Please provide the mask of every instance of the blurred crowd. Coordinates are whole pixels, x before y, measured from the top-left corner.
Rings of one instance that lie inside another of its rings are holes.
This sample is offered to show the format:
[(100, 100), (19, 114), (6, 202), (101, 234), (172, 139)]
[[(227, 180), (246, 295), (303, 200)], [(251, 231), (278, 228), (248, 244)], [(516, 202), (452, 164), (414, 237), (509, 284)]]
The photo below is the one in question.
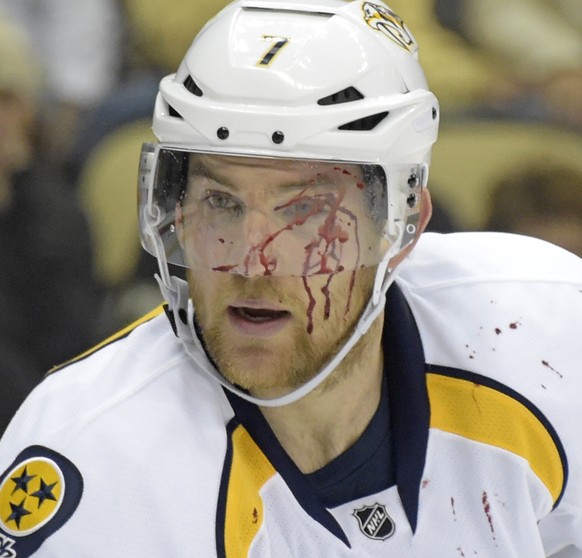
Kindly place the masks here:
[[(14, 403), (0, 405), (0, 429), (23, 395), (52, 367), (80, 353), (161, 302), (153, 276), (156, 263), (139, 248), (135, 202), (135, 185), (140, 143), (153, 140), (149, 123), (160, 77), (175, 71), (191, 40), (206, 20), (229, 2), (221, 0), (0, 0), (0, 363), (0, 382), (3, 398)], [(437, 206), (431, 228), (438, 232), (472, 229), (511, 231), (543, 237), (582, 255), (582, 3), (578, 0), (391, 0), (387, 3), (406, 21), (417, 39), (429, 84), (442, 104), (442, 133), (434, 155), (431, 186)]]

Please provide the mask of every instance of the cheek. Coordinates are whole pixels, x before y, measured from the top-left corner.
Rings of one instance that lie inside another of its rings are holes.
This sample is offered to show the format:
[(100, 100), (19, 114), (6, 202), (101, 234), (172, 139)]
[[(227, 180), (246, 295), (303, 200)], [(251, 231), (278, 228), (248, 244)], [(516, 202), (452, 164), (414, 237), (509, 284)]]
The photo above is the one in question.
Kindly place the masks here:
[(344, 272), (332, 275), (320, 275), (302, 279), (306, 302), (307, 333), (316, 333), (316, 329), (329, 330), (337, 329), (341, 333), (355, 325), (371, 295), (375, 276), (375, 268), (366, 268), (351, 272)]
[(224, 280), (221, 276), (226, 274), (188, 269), (187, 273), (190, 295), (192, 299), (199, 323), (211, 319), (213, 311), (218, 310), (218, 304), (220, 300), (219, 293)]

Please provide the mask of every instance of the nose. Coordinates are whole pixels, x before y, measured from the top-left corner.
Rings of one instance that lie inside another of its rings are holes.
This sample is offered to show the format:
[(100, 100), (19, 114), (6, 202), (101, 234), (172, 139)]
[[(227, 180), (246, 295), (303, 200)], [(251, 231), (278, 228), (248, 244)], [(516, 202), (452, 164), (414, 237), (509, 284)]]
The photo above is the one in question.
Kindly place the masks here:
[(274, 226), (271, 219), (261, 209), (250, 209), (246, 214), (244, 220), (243, 233), (248, 246), (257, 245), (263, 242), (265, 238), (270, 236), (273, 232)]
[(246, 246), (242, 272), (246, 276), (270, 276), (276, 271), (277, 263), (277, 258), (273, 246), (273, 242), (281, 231), (277, 231), (272, 219), (259, 210), (250, 210), (245, 217), (244, 228), (244, 239)]

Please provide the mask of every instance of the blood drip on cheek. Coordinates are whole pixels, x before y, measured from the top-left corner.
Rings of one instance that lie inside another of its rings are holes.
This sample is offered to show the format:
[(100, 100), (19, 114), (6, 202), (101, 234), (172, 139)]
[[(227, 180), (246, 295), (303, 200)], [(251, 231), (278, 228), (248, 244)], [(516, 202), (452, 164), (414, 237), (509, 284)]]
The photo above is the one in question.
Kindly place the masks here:
[[(311, 205), (311, 210), (303, 216), (297, 218), (267, 237), (260, 243), (249, 249), (244, 260), (244, 273), (248, 276), (252, 254), (258, 254), (260, 264), (264, 270), (263, 276), (272, 276), (277, 266), (276, 258), (268, 258), (265, 251), (282, 233), (304, 225), (308, 219), (321, 213), (327, 206), (329, 209), (325, 221), (318, 229), (318, 236), (309, 244), (305, 246), (305, 258), (303, 264), (302, 282), (309, 301), (306, 310), (307, 320), (307, 331), (310, 335), (313, 331), (313, 317), (316, 301), (308, 281), (309, 276), (325, 274), (329, 275), (327, 283), (320, 289), (325, 298), (324, 311), (324, 319), (328, 320), (331, 312), (331, 299), (330, 286), (335, 274), (344, 271), (344, 267), (341, 263), (342, 255), (342, 245), (348, 242), (350, 237), (349, 232), (343, 229), (337, 218), (340, 214), (348, 216), (354, 223), (354, 236), (356, 248), (356, 264), (350, 279), (346, 304), (345, 315), (349, 312), (355, 283), (355, 274), (359, 264), (361, 251), (358, 230), (358, 220), (356, 215), (341, 205), (345, 196), (345, 190), (337, 195), (329, 194), (306, 196), (305, 189), (292, 199), (274, 210), (279, 210), (304, 201)], [(217, 271), (233, 271), (238, 265), (224, 265), (212, 268)], [(349, 171), (336, 167), (335, 170), (351, 176)], [(363, 190), (363, 183), (357, 182), (357, 187)]]
[[(321, 290), (325, 298), (324, 311), (324, 319), (328, 320), (331, 312), (331, 303), (330, 286), (335, 274), (344, 271), (344, 267), (341, 263), (341, 245), (349, 241), (349, 235), (336, 220), (339, 213), (347, 215), (355, 224), (354, 230), (357, 253), (356, 268), (360, 258), (360, 245), (358, 231), (358, 223), (356, 215), (341, 206), (345, 192), (334, 203), (330, 204), (331, 210), (322, 225), (318, 230), (318, 238), (304, 248), (306, 252), (303, 273), (303, 283), (309, 300), (307, 308), (307, 331), (310, 335), (313, 330), (313, 314), (316, 302), (308, 282), (308, 276), (313, 275), (329, 274), (328, 280)], [(355, 281), (355, 269), (351, 275), (346, 304), (345, 315), (349, 312)], [(319, 268), (316, 272), (312, 262), (315, 253)], [(330, 267), (330, 261), (333, 262), (334, 267)]]
[[(304, 284), (308, 290), (306, 278), (309, 274), (309, 264), (317, 248), (324, 244), (324, 249), (318, 251), (320, 270), (315, 274), (329, 274), (328, 280), (321, 291), (325, 298), (324, 313), (324, 320), (329, 319), (331, 308), (330, 286), (335, 274), (344, 271), (345, 267), (341, 263), (341, 245), (349, 240), (349, 234), (336, 223), (337, 213), (346, 214), (355, 224), (354, 230), (356, 249), (357, 249), (356, 268), (360, 258), (360, 246), (357, 222), (357, 218), (353, 213), (342, 207), (338, 203), (318, 231), (319, 239), (306, 247), (306, 257), (304, 269)], [(351, 275), (346, 304), (345, 315), (349, 312), (355, 281), (355, 269)], [(311, 301), (308, 310), (308, 333), (312, 332), (314, 302), (311, 304), (312, 296), (311, 291), (307, 291)], [(329, 266), (330, 259), (336, 264), (333, 268)], [(339, 247), (340, 254), (335, 250)]]
[(313, 312), (316, 302), (313, 296), (311, 289), (305, 276), (302, 277), (304, 287), (308, 296), (309, 300), (307, 310), (307, 316), (308, 320), (307, 327), (307, 333), (310, 334), (313, 332)]

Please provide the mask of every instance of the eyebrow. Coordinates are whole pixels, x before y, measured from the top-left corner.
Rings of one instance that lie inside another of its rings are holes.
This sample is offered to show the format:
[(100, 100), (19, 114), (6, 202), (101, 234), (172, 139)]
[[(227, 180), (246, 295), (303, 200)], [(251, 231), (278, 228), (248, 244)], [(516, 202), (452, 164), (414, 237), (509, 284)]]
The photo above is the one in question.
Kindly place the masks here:
[[(301, 191), (311, 186), (316, 187), (331, 183), (332, 185), (336, 182), (331, 175), (329, 169), (324, 172), (316, 172), (315, 175), (308, 178), (284, 182), (275, 186), (278, 191)], [(212, 171), (202, 162), (196, 161), (189, 171), (189, 178), (193, 176), (203, 176), (237, 193), (241, 189), (236, 183), (225, 176), (221, 178), (217, 174)]]
[(203, 176), (221, 184), (232, 187), (233, 189), (237, 189), (235, 185), (230, 183), (229, 179), (221, 179), (208, 168), (203, 162), (195, 161), (193, 165), (189, 168), (188, 172), (188, 176), (189, 180), (192, 176)]
[(324, 185), (326, 183), (333, 183), (334, 181), (326, 174), (321, 173), (317, 173), (316, 177), (309, 178), (291, 181), (282, 183), (278, 185), (278, 190), (291, 191), (298, 191), (303, 190), (309, 187), (316, 187)]

